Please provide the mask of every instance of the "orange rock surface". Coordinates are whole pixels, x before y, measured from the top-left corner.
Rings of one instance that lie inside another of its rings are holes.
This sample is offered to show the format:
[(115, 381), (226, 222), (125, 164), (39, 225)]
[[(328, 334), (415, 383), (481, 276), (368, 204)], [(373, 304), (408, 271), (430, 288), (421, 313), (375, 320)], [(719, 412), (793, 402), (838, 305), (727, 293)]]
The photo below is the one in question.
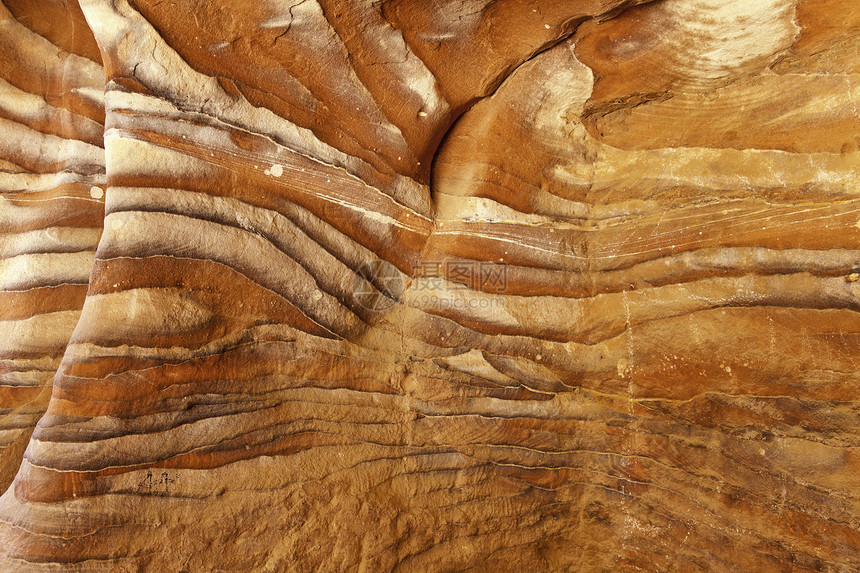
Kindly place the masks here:
[(475, 571), (611, 571), (840, 572), (860, 569), (860, 8), (837, 0), (438, 0), (236, 0), (3, 0), (0, 14), (0, 453), (0, 571)]

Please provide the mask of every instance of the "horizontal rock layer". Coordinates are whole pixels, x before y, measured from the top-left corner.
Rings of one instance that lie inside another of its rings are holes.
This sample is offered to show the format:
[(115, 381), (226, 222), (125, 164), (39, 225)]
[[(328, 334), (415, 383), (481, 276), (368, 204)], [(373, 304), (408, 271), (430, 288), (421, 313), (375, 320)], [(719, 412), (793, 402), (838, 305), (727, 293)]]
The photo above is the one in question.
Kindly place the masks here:
[(7, 0), (0, 40), (15, 57), (0, 65), (3, 199), (2, 282), (4, 468), (12, 484), (0, 500), (0, 550), (8, 571), (848, 571), (860, 566), (860, 420), (857, 397), (860, 354), (860, 234), (857, 37), (860, 9), (830, 0), (460, 1), (429, 3), (320, 0), (224, 3), (81, 0), (81, 4)]
[(34, 426), (47, 407), (51, 392), (51, 382), (82, 309), (104, 215), (105, 161), (103, 146), (104, 116), (104, 72), (95, 40), (77, 3), (8, 0), (0, 4), (0, 112), (0, 310), (0, 489), (6, 490), (13, 479)]

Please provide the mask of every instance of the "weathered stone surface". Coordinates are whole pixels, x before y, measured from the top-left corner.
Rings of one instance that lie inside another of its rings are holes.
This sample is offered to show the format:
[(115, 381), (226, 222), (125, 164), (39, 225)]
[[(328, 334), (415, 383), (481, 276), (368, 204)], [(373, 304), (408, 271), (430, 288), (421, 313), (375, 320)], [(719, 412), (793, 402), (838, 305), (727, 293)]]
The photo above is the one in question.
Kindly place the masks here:
[(89, 276), (102, 225), (105, 178), (103, 142), (104, 107), (103, 96), (104, 73), (96, 43), (76, 3), (11, 1), (0, 4), (0, 209), (0, 489), (5, 490), (12, 481), (33, 428), (48, 405), (53, 377), (83, 306)]
[[(487, 1), (389, 2), (318, 0), (275, 2), (81, 0), (80, 8), (57, 1), (5, 1), (0, 39), (14, 57), (0, 62), (3, 208), (3, 380), (4, 466), (15, 481), (0, 499), (0, 558), (8, 571), (849, 571), (860, 568), (860, 477), (858, 396), (860, 356), (859, 6), (828, 0)], [(47, 408), (22, 455), (32, 425), (46, 406), (48, 379), (65, 347)]]

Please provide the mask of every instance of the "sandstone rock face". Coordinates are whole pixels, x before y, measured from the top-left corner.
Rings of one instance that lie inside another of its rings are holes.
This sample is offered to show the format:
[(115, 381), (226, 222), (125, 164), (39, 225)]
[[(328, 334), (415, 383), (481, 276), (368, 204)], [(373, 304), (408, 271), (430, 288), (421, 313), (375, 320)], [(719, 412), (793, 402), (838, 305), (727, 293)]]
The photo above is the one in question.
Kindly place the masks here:
[(0, 570), (12, 571), (854, 571), (860, 565), (860, 5), (834, 0), (590, 0), (300, 1), (4, 0), (0, 15), (0, 272), (0, 476), (9, 487), (0, 499)]
[(33, 428), (49, 403), (52, 380), (80, 314), (102, 226), (105, 182), (103, 141), (104, 121), (104, 72), (96, 43), (77, 4), (12, 0), (0, 4), (0, 150), (0, 488), (5, 490), (13, 480)]

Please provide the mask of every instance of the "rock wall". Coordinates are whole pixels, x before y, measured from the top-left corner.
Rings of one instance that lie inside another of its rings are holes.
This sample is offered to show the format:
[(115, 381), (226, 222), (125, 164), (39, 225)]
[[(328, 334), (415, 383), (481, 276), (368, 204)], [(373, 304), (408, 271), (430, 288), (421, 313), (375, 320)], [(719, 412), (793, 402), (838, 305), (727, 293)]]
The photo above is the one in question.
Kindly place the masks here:
[(3, 0), (0, 17), (0, 448), (0, 571), (850, 571), (860, 568), (860, 449), (860, 5), (834, 0), (589, 0), (301, 1)]
[(96, 43), (77, 3), (9, 1), (0, 4), (0, 209), (0, 489), (5, 490), (13, 480), (34, 427), (49, 403), (52, 381), (82, 309), (104, 216), (105, 169), (103, 143), (104, 121), (104, 72)]

